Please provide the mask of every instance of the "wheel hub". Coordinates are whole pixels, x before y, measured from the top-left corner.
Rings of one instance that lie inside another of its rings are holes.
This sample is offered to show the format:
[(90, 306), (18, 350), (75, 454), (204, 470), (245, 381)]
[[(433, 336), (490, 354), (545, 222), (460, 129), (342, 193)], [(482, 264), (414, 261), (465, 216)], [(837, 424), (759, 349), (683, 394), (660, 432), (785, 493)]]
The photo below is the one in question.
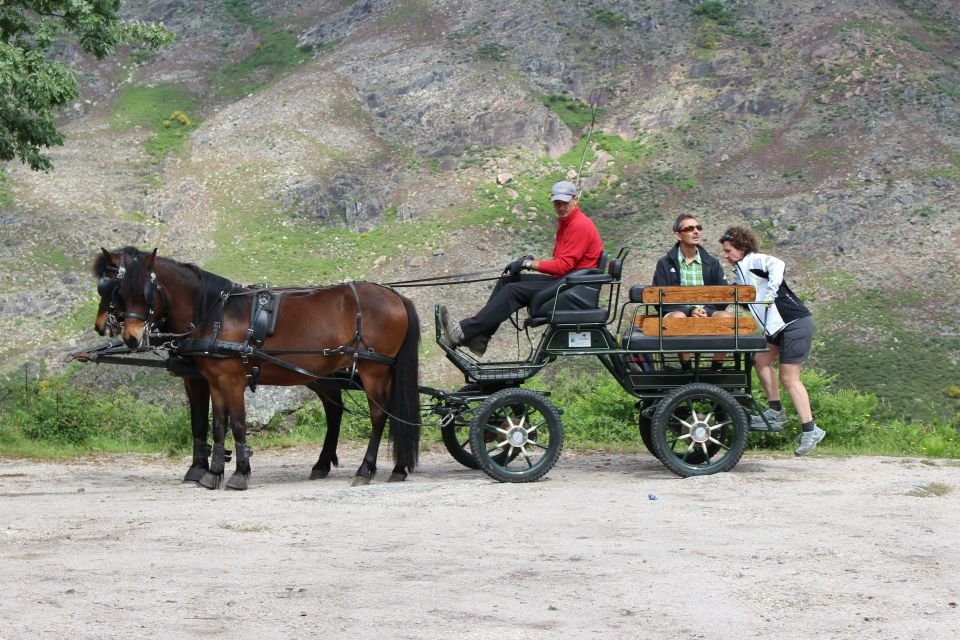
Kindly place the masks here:
[(706, 443), (711, 437), (711, 427), (705, 418), (697, 414), (694, 414), (694, 420), (690, 426), (690, 438), (695, 443)]
[(507, 441), (511, 446), (519, 448), (526, 444), (528, 439), (526, 430), (522, 427), (518, 426), (514, 426), (508, 430), (507, 437)]

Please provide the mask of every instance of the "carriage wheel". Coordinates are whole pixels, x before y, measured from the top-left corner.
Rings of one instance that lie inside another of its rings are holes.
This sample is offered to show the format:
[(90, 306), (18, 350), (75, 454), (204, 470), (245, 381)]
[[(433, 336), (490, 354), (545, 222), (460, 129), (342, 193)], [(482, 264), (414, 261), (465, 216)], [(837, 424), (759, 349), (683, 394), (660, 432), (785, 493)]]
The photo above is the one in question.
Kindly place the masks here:
[(732, 469), (741, 458), (746, 444), (747, 430), (747, 419), (742, 407), (728, 392), (716, 386), (703, 383), (691, 383), (674, 390), (660, 402), (652, 418), (651, 436), (654, 453), (668, 469), (680, 476), (707, 475)]
[(641, 412), (639, 416), (639, 429), (642, 441), (644, 445), (650, 453), (656, 456), (653, 447), (651, 434), (652, 428), (652, 419), (643, 414), (643, 410), (646, 409), (646, 404), (639, 407)]
[(469, 424), (462, 424), (456, 422), (446, 427), (441, 428), (441, 434), (442, 440), (447, 450), (455, 460), (464, 466), (471, 469), (479, 469), (480, 465), (476, 457), (473, 453), (472, 447), (470, 443), (470, 428)]
[(480, 407), (471, 425), (471, 444), (482, 469), (491, 477), (502, 482), (531, 482), (540, 479), (553, 467), (559, 457), (563, 444), (562, 424), (558, 410), (536, 392), (524, 389), (505, 389), (489, 397)]
[[(464, 417), (469, 417), (472, 412), (464, 406), (464, 410), (451, 424), (440, 428), (442, 441), (448, 451), (455, 460), (464, 466), (471, 469), (480, 469), (480, 463), (474, 454), (470, 439), (470, 421), (464, 421)], [(479, 385), (468, 385), (461, 388), (458, 392), (473, 391), (479, 392)], [(500, 463), (506, 457), (506, 453), (496, 456)]]

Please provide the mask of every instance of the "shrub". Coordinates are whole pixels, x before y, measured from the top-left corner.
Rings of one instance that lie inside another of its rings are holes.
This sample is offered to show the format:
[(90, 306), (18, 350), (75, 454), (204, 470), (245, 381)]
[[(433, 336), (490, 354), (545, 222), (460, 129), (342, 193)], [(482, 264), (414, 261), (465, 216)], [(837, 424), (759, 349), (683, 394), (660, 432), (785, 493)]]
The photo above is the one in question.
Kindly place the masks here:
[(4, 440), (8, 443), (17, 442), (16, 432), (34, 442), (55, 445), (67, 445), (83, 449), (97, 449), (118, 450), (143, 448), (179, 451), (190, 444), (189, 419), (186, 410), (170, 411), (138, 400), (124, 388), (109, 392), (72, 387), (68, 374), (24, 384), (7, 383), (0, 388), (0, 396), (5, 398), (3, 407), (0, 411), (0, 422), (7, 431)]

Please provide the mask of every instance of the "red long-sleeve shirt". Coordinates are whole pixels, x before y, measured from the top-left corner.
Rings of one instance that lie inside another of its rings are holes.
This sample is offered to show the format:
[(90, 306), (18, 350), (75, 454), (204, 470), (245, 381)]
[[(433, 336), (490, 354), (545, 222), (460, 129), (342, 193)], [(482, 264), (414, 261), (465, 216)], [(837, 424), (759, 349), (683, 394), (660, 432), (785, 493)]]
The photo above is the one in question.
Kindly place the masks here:
[(577, 207), (566, 217), (559, 221), (553, 253), (553, 259), (539, 261), (538, 271), (560, 278), (573, 270), (597, 267), (603, 247), (599, 234), (593, 222)]

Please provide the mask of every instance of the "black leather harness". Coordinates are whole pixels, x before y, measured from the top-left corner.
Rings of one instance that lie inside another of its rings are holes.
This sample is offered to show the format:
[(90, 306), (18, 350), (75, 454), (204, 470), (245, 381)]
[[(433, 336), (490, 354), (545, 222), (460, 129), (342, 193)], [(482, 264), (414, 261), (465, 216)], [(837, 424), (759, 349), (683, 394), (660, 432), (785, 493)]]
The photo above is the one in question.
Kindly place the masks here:
[[(393, 366), (395, 358), (376, 353), (362, 336), (362, 313), (359, 295), (353, 282), (347, 282), (356, 304), (356, 330), (350, 341), (340, 346), (320, 350), (298, 349), (262, 349), (265, 339), (274, 333), (285, 291), (272, 291), (268, 288), (226, 292), (222, 293), (210, 316), (217, 319), (212, 323), (212, 334), (210, 338), (198, 338), (188, 337), (171, 343), (171, 349), (175, 355), (183, 357), (198, 356), (220, 358), (239, 357), (247, 368), (247, 383), (252, 392), (256, 390), (261, 367), (253, 361), (266, 362), (308, 377), (325, 378), (323, 374), (310, 371), (286, 361), (279, 356), (301, 355), (352, 356), (350, 378), (354, 377), (358, 360), (362, 359)], [(224, 304), (231, 296), (252, 295), (250, 322), (243, 342), (224, 341), (219, 339), (222, 323)]]

